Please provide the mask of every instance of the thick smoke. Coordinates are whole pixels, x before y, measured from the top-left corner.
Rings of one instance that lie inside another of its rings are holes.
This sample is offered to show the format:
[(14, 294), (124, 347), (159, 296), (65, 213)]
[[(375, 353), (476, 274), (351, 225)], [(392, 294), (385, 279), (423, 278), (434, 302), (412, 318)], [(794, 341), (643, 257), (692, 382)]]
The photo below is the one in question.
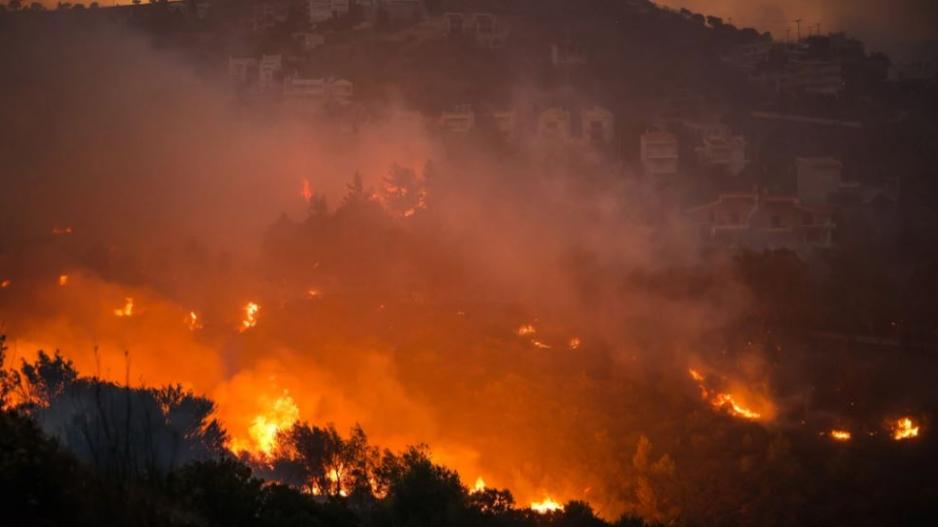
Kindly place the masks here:
[[(606, 164), (520, 141), (525, 156), (486, 151), (484, 136), (444, 150), (403, 107), (383, 108), (351, 130), (334, 120), (292, 117), (273, 104), (240, 105), (220, 75), (196, 74), (197, 68), (125, 30), (99, 26), (50, 32), (7, 31), (0, 38), (0, 67), (8, 80), (0, 85), (0, 165), (4, 169), (0, 270), (13, 281), (0, 303), (4, 327), (19, 357), (59, 346), (87, 374), (148, 385), (182, 382), (217, 401), (220, 418), (235, 436), (245, 436), (252, 420), (286, 392), (296, 401), (303, 419), (346, 428), (360, 421), (376, 443), (396, 448), (423, 441), (468, 481), (482, 475), (490, 485), (512, 488), (523, 501), (545, 495), (588, 499), (607, 515), (629, 509), (667, 520), (671, 508), (649, 492), (650, 481), (667, 488), (694, 467), (677, 453), (683, 437), (705, 435), (707, 409), (686, 374), (689, 366), (728, 380), (768, 417), (774, 414), (765, 358), (756, 344), (725, 369), (706, 361), (716, 334), (747, 304), (747, 294), (719, 264), (702, 269), (689, 235), (660, 207), (658, 194)], [(363, 174), (363, 195), (380, 194), (394, 165), (414, 171), (427, 191), (427, 208), (409, 217), (383, 212), (371, 199), (328, 218), (309, 214), (301, 192), (304, 179), (336, 210), (356, 172)], [(247, 301), (261, 305), (256, 329), (238, 333)], [(112, 314), (133, 297), (134, 317)], [(193, 310), (202, 327), (195, 331), (185, 323)], [(525, 324), (535, 327), (534, 335), (516, 334)]]

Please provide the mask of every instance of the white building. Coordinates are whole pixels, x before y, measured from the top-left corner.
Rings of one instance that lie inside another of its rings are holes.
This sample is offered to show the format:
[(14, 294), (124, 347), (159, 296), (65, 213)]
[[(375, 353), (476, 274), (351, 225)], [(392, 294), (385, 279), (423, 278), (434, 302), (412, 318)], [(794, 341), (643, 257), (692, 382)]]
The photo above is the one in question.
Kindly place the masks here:
[(652, 178), (668, 179), (677, 175), (679, 166), (679, 154), (677, 137), (670, 133), (659, 130), (649, 130), (642, 134), (640, 141), (640, 152), (641, 160), (646, 176)]
[(537, 137), (541, 142), (550, 143), (568, 143), (571, 137), (571, 116), (568, 110), (561, 108), (548, 108), (540, 113), (537, 122)]
[(246, 85), (255, 78), (256, 73), (258, 66), (258, 59), (251, 57), (229, 57), (228, 64), (228, 76), (235, 84)]
[(279, 82), (282, 69), (282, 57), (279, 53), (272, 55), (262, 55), (258, 65), (258, 86), (261, 91), (266, 91), (271, 89)]
[(350, 104), (354, 91), (354, 86), (352, 82), (344, 79), (329, 78), (303, 78), (296, 76), (292, 76), (285, 79), (283, 94), (285, 100), (292, 103), (298, 103), (309, 108), (320, 108), (327, 105), (345, 106)]
[(595, 105), (584, 110), (580, 114), (581, 125), (579, 138), (583, 143), (596, 146), (601, 145), (608, 145), (613, 141), (614, 135), (614, 116), (610, 111), (602, 107)]
[(475, 114), (469, 106), (462, 105), (457, 107), (451, 111), (443, 112), (440, 118), (439, 123), (441, 127), (453, 133), (467, 133), (473, 129), (475, 125)]
[(291, 35), (294, 41), (297, 42), (302, 50), (307, 52), (317, 48), (325, 44), (325, 37), (321, 34), (309, 32), (296, 32)]
[(747, 165), (746, 154), (746, 139), (740, 135), (732, 135), (724, 125), (708, 131), (702, 134), (702, 144), (695, 149), (700, 162), (704, 165), (721, 168), (731, 175), (735, 176), (740, 174)]
[(796, 158), (796, 177), (798, 197), (803, 203), (819, 204), (826, 203), (830, 195), (840, 190), (841, 185), (843, 165), (839, 160), (832, 158), (814, 157), (808, 158)]
[(315, 24), (347, 15), (350, 9), (351, 4), (351, 0), (307, 0), (307, 5), (308, 15), (310, 23)]
[(472, 39), (476, 45), (492, 49), (497, 49), (504, 46), (509, 33), (509, 28), (504, 18), (489, 12), (450, 11), (444, 14), (445, 26), (445, 31), (448, 36), (452, 37)]
[(811, 94), (839, 96), (845, 88), (845, 83), (842, 64), (834, 62), (815, 60), (813, 61), (793, 61), (786, 65), (785, 70), (779, 80), (779, 90), (786, 91), (802, 92)]

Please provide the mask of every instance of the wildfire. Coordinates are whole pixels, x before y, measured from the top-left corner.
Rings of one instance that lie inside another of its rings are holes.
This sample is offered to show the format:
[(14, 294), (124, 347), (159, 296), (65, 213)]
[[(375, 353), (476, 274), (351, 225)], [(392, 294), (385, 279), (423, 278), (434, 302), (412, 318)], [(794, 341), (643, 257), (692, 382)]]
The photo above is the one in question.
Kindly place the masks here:
[(753, 420), (761, 418), (761, 414), (743, 406), (730, 394), (726, 393), (719, 393), (711, 400), (711, 404), (717, 408), (726, 409), (732, 415)]
[(917, 437), (919, 434), (920, 427), (910, 417), (904, 417), (895, 420), (892, 426), (893, 434), (893, 439), (898, 441), (902, 440), (911, 439)]
[(235, 439), (232, 445), (232, 450), (239, 451), (246, 451), (267, 457), (271, 455), (276, 445), (276, 439), (278, 432), (288, 429), (299, 419), (299, 410), (295, 402), (288, 392), (284, 391), (283, 395), (276, 400), (268, 411), (254, 417), (248, 431), (250, 439), (246, 441)]
[(705, 377), (695, 369), (689, 369), (688, 372), (692, 379), (697, 382), (700, 389), (702, 398), (706, 400), (715, 408), (726, 411), (733, 416), (751, 420), (756, 420), (761, 418), (762, 414), (749, 408), (739, 401), (737, 397), (729, 393), (721, 392), (712, 392), (704, 383)]
[(304, 178), (303, 183), (301, 194), (306, 202), (310, 202), (313, 195), (312, 193), (310, 184), (308, 179)]
[(476, 480), (472, 489), (469, 493), (474, 493), (483, 492), (486, 488), (486, 484), (483, 478), (480, 475)]
[(127, 297), (124, 304), (121, 308), (114, 309), (115, 316), (120, 317), (129, 317), (133, 316), (134, 302), (133, 298)]
[(577, 337), (573, 337), (569, 340), (568, 344), (568, 348), (571, 350), (575, 350), (579, 349), (582, 343), (581, 339)]
[(536, 347), (540, 349), (551, 349), (551, 346), (538, 340), (532, 340), (532, 344)]
[(307, 294), (309, 298), (313, 299), (317, 299), (321, 297), (322, 293), (318, 289), (312, 288), (307, 291)]
[(190, 331), (195, 331), (201, 329), (202, 325), (200, 320), (196, 312), (190, 311), (184, 320), (184, 322)]
[(5, 280), (0, 281), (0, 288), (4, 288), (2, 289), (8, 288), (11, 284), (11, 280), (7, 279), (3, 279)]
[(531, 502), (530, 508), (534, 511), (540, 514), (545, 514), (558, 511), (563, 511), (564, 507), (549, 497), (547, 497), (543, 500), (538, 502)]
[(516, 331), (517, 336), (525, 336), (532, 335), (536, 333), (535, 327), (531, 324), (527, 324), (520, 326)]
[(245, 316), (241, 323), (239, 330), (242, 332), (255, 327), (257, 323), (257, 315), (260, 309), (259, 305), (253, 302), (248, 302), (244, 307)]
[(72, 227), (68, 226), (64, 227), (53, 227), (52, 234), (57, 236), (64, 235), (69, 235), (73, 233)]
[(852, 440), (852, 433), (846, 430), (840, 430), (836, 429), (830, 431), (829, 435), (833, 440), (841, 442), (846, 442)]
[(67, 274), (63, 274), (58, 276), (58, 285), (61, 286), (66, 286), (68, 283), (69, 277)]

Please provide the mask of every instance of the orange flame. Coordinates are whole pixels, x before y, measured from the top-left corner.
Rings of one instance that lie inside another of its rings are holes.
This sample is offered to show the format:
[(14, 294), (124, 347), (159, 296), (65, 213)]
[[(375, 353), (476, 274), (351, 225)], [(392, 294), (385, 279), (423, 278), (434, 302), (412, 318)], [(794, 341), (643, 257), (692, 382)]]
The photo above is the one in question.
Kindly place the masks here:
[(257, 315), (260, 309), (259, 305), (253, 302), (248, 302), (244, 307), (245, 316), (241, 323), (239, 331), (243, 332), (256, 326), (257, 322)]
[(133, 316), (134, 302), (133, 298), (126, 297), (124, 306), (120, 308), (114, 309), (115, 316), (120, 317), (129, 317)]
[(474, 493), (483, 492), (486, 488), (486, 484), (483, 478), (481, 476), (476, 479), (473, 487), (470, 491), (470, 493)]
[(232, 440), (231, 449), (235, 451), (243, 451), (268, 457), (272, 454), (276, 443), (277, 434), (281, 431), (289, 429), (299, 418), (299, 410), (295, 402), (286, 390), (276, 401), (268, 411), (254, 417), (248, 430), (249, 439), (236, 438)]
[(894, 421), (892, 427), (894, 440), (900, 441), (901, 440), (911, 439), (917, 437), (919, 434), (920, 427), (910, 417), (903, 417)]
[(520, 326), (516, 331), (517, 336), (525, 336), (532, 335), (536, 333), (535, 327), (531, 324), (527, 324)]
[(7, 279), (3, 279), (5, 280), (0, 281), (0, 288), (8, 288), (11, 284), (12, 283), (11, 280)]
[(60, 274), (58, 278), (58, 285), (61, 286), (65, 286), (68, 284), (69, 276), (66, 274)]
[(581, 338), (577, 337), (572, 337), (568, 342), (568, 348), (571, 350), (575, 350), (579, 349), (582, 344)]
[(190, 331), (195, 331), (201, 329), (202, 325), (196, 312), (191, 310), (184, 320), (184, 322)]
[(69, 235), (73, 233), (73, 227), (67, 226), (65, 227), (53, 227), (52, 232), (53, 235)]
[(303, 180), (303, 184), (302, 188), (301, 195), (306, 202), (310, 202), (313, 194), (312, 193), (310, 184), (308, 179), (304, 178)]
[(531, 502), (530, 508), (534, 511), (540, 514), (546, 514), (552, 512), (561, 511), (565, 510), (563, 506), (549, 497), (547, 497), (543, 500), (538, 502)]
[(733, 416), (751, 420), (757, 420), (763, 417), (761, 413), (749, 408), (739, 401), (737, 396), (729, 393), (719, 392), (712, 392), (704, 383), (706, 377), (694, 369), (689, 369), (688, 372), (691, 378), (696, 381), (701, 392), (701, 397), (706, 400), (715, 408), (726, 411)]
[(846, 442), (852, 440), (852, 433), (846, 430), (842, 430), (834, 429), (836, 430), (831, 430), (829, 434), (832, 439), (836, 441), (842, 442)]

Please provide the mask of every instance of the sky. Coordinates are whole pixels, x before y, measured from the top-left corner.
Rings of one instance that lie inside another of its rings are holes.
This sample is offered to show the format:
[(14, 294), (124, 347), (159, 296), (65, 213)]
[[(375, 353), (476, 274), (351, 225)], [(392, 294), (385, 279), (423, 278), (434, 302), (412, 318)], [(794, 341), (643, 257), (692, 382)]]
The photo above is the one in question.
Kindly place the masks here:
[(794, 20), (801, 19), (802, 34), (820, 23), (822, 32), (843, 31), (856, 35), (866, 41), (872, 50), (897, 51), (917, 41), (938, 39), (938, 1), (932, 0), (658, 0), (659, 4), (677, 8), (685, 7), (694, 11), (730, 18), (735, 25), (754, 26), (761, 30), (771, 31), (776, 38), (784, 38), (789, 28), (793, 37), (797, 30)]

